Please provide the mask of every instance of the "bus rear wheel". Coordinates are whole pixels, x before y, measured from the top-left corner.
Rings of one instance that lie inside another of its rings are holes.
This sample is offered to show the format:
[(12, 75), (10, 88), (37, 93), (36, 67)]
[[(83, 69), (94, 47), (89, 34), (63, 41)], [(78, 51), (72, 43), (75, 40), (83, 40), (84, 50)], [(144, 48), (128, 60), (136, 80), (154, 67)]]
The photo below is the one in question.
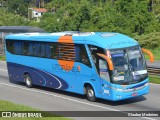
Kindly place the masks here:
[(24, 76), (25, 83), (26, 85), (26, 87), (31, 88), (33, 86), (31, 77), (27, 74)]
[(87, 86), (86, 89), (86, 96), (88, 100), (92, 102), (96, 101), (95, 93), (92, 87), (91, 86)]

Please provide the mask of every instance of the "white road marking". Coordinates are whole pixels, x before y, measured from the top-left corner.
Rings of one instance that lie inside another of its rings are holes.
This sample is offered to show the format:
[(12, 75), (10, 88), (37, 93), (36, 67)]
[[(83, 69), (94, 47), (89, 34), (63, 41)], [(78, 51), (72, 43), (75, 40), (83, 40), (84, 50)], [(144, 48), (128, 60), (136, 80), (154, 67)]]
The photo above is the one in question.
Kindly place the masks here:
[(59, 98), (67, 100), (72, 101), (79, 103), (88, 105), (101, 108), (113, 111), (121, 111), (119, 110), (110, 108), (97, 105), (85, 102), (84, 102), (77, 100), (65, 97), (57, 95), (56, 95), (49, 93), (41, 91), (31, 89), (18, 86), (10, 84), (4, 83), (0, 83), (2, 85), (8, 86), (21, 89), (34, 92), (47, 95)]
[[(27, 88), (25, 88), (18, 86), (10, 84), (2, 83), (0, 83), (2, 85), (8, 86), (21, 89), (34, 92), (47, 95), (59, 98), (71, 101), (83, 104), (91, 106), (100, 108), (113, 111), (116, 111), (127, 114), (129, 113), (121, 111), (120, 110), (107, 107), (105, 107), (98, 105), (90, 103), (77, 100), (65, 97), (57, 95), (51, 94), (52, 93), (48, 93), (41, 91), (35, 90)], [(151, 120), (157, 120), (149, 117), (148, 117), (142, 117), (140, 118)]]
[(7, 70), (1, 69), (0, 70), (1, 71), (7, 72)]
[[(13, 84), (0, 83), (2, 85), (13, 87), (25, 90), (34, 92), (47, 95), (59, 98), (71, 101), (83, 104), (96, 107), (108, 110), (122, 112), (122, 113), (126, 113), (127, 114), (126, 112), (120, 111), (120, 110), (107, 107), (102, 107), (104, 106), (97, 105), (90, 103), (84, 102), (77, 100), (65, 97), (61, 96), (48, 93), (40, 91), (30, 89), (21, 87), (20, 86), (12, 85)], [(148, 117), (142, 117), (140, 118), (151, 120), (157, 120), (149, 117)], [(1, 69), (0, 70), (1, 71), (7, 72), (7, 70)]]

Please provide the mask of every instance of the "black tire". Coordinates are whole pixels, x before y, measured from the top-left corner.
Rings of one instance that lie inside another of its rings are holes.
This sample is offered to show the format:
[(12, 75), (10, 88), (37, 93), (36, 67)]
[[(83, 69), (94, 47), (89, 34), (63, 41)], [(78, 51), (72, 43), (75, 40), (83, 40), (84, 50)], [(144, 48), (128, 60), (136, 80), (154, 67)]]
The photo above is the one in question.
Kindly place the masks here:
[(24, 82), (25, 80), (26, 87), (30, 88), (33, 87), (32, 80), (31, 78), (27, 73), (24, 77)]
[(86, 89), (86, 96), (89, 101), (94, 102), (96, 101), (95, 93), (93, 88), (91, 86), (87, 86)]

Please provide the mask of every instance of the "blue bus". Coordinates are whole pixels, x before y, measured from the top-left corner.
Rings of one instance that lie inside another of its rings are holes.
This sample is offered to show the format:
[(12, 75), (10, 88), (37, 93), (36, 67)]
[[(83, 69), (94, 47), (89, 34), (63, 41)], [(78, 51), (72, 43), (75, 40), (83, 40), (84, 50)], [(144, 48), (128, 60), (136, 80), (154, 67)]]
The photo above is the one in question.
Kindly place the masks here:
[(11, 81), (17, 81), (24, 82), (28, 88), (34, 85), (42, 86), (72, 92), (80, 94), (85, 95), (89, 101), (94, 101), (98, 98), (106, 99), (107, 100), (116, 101), (130, 98), (143, 95), (149, 93), (148, 76), (147, 69), (145, 59), (143, 53), (147, 53), (149, 55), (151, 63), (154, 60), (153, 55), (149, 50), (141, 48), (138, 42), (133, 39), (129, 37), (119, 33), (103, 32), (87, 32), (65, 31), (67, 32), (47, 33), (28, 33), (14, 34), (6, 36), (5, 40), (6, 46), (6, 59), (9, 77)]

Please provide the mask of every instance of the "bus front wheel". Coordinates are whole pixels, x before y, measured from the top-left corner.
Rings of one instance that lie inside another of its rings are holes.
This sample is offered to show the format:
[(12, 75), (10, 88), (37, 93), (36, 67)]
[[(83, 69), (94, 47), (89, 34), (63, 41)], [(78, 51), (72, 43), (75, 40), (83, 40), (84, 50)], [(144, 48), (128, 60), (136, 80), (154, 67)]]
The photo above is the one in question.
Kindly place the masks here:
[(89, 86), (86, 87), (86, 96), (88, 100), (92, 102), (96, 101), (95, 93), (93, 88), (89, 85)]
[(31, 77), (27, 74), (24, 76), (26, 87), (31, 88), (33, 86)]

